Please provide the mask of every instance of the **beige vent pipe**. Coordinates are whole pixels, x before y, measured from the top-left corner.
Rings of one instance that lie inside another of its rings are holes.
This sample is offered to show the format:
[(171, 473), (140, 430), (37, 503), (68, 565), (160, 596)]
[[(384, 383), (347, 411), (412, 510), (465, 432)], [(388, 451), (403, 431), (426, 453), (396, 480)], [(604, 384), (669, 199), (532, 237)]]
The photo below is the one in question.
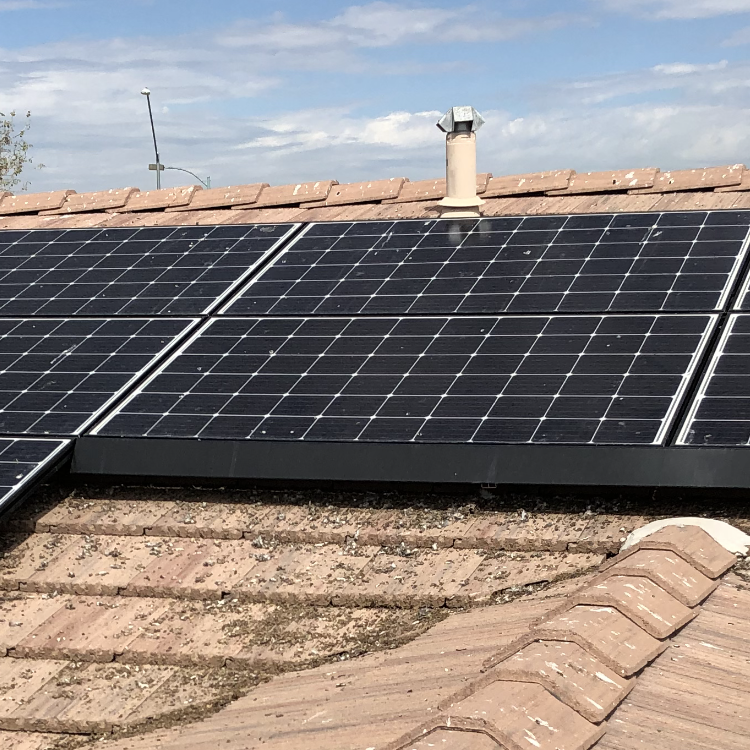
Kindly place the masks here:
[(452, 107), (436, 125), (446, 134), (446, 197), (438, 204), (441, 212), (441, 218), (476, 218), (480, 216), (480, 207), (485, 202), (477, 196), (476, 189), (477, 180), (476, 163), (476, 132), (485, 121), (473, 107)]

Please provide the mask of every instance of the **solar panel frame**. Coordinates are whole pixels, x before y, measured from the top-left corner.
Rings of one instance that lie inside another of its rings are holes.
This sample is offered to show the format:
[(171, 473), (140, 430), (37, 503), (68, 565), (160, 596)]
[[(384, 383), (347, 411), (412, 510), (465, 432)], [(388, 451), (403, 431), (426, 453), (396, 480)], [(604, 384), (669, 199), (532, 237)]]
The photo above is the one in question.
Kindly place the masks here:
[[(91, 431), (92, 435), (110, 436), (133, 437), (129, 434), (122, 434), (112, 430), (111, 424), (117, 417), (128, 413), (127, 408), (131, 403), (141, 395), (147, 393), (147, 389), (163, 374), (169, 372), (171, 366), (195, 344), (201, 340), (208, 341), (211, 337), (204, 335), (214, 326), (228, 325), (232, 323), (245, 324), (253, 321), (257, 324), (276, 324), (281, 322), (296, 321), (301, 325), (308, 322), (313, 324), (322, 325), (327, 321), (335, 322), (340, 325), (343, 321), (347, 327), (353, 322), (371, 324), (383, 324), (388, 322), (409, 325), (423, 325), (432, 321), (443, 321), (444, 325), (451, 324), (458, 326), (476, 325), (481, 322), (491, 320), (497, 323), (511, 321), (520, 323), (524, 321), (527, 323), (546, 319), (548, 325), (552, 321), (576, 321), (577, 325), (591, 321), (598, 320), (597, 328), (605, 323), (616, 321), (620, 324), (624, 321), (641, 321), (652, 320), (651, 328), (659, 321), (669, 321), (669, 324), (677, 326), (679, 320), (696, 319), (700, 318), (706, 322), (696, 344), (693, 348), (689, 364), (679, 376), (680, 380), (679, 384), (676, 388), (666, 411), (660, 418), (660, 425), (652, 440), (645, 443), (641, 441), (632, 441), (625, 443), (614, 441), (600, 444), (607, 445), (620, 444), (639, 445), (648, 444), (661, 446), (673, 425), (674, 418), (682, 404), (686, 391), (695, 373), (695, 369), (702, 357), (715, 328), (719, 316), (711, 313), (703, 313), (692, 315), (677, 315), (649, 314), (615, 316), (609, 315), (591, 315), (569, 316), (562, 315), (528, 316), (524, 317), (508, 315), (500, 316), (478, 316), (474, 318), (466, 318), (455, 316), (438, 316), (415, 318), (400, 316), (395, 316), (377, 319), (365, 317), (329, 318), (300, 317), (296, 318), (261, 318), (257, 317), (249, 318), (231, 317), (215, 318), (207, 322), (197, 330), (178, 347), (134, 392), (118, 406), (117, 410), (110, 414)], [(211, 413), (211, 398), (214, 397), (216, 401), (226, 396), (219, 396), (219, 390), (214, 389), (207, 393), (194, 393), (189, 383), (190, 377), (184, 376), (184, 383), (178, 379), (182, 376), (173, 370), (168, 376), (171, 383), (178, 383), (181, 394), (186, 398), (197, 396), (192, 403), (198, 403), (201, 409), (204, 409), (203, 415)], [(519, 444), (519, 441), (510, 441), (474, 440), (480, 428), (484, 426), (484, 420), (488, 419), (492, 406), (485, 412), (482, 423), (474, 430), (471, 438), (456, 441), (444, 440), (417, 440), (418, 431), (415, 431), (413, 438), (409, 439), (403, 436), (391, 442), (415, 442), (419, 443), (432, 442), (449, 442), (467, 444), (489, 443), (496, 444)], [(177, 438), (207, 440), (213, 439), (220, 440), (230, 440), (239, 438), (228, 436), (212, 435), (207, 433), (202, 434), (204, 428), (191, 434), (184, 433), (180, 435), (178, 429), (175, 434), (151, 432), (156, 425), (156, 421), (149, 429), (144, 431), (142, 436), (160, 438), (173, 437)], [(478, 397), (489, 397), (488, 394), (471, 391), (467, 394), (451, 394), (446, 389), (426, 419), (419, 417), (419, 421), (425, 423), (440, 406), (447, 401), (446, 397), (450, 395), (472, 395)], [(251, 431), (252, 435), (239, 440), (270, 440), (276, 438), (266, 438), (252, 437), (263, 421), (263, 419), (257, 419)], [(438, 373), (437, 377), (448, 377), (455, 381), (460, 377), (467, 365), (463, 364), (458, 374), (448, 372)], [(246, 381), (252, 380), (246, 369), (232, 369), (231, 372), (237, 372), (236, 380), (238, 381), (244, 377)], [(321, 413), (332, 405), (334, 399), (343, 396), (342, 392), (346, 386), (342, 385), (338, 394), (327, 394), (326, 398), (330, 398), (330, 402), (325, 409), (320, 409)], [(537, 444), (549, 444), (553, 442), (563, 443), (565, 441), (534, 441), (532, 436), (532, 440), (520, 441), (520, 444), (526, 443)], [(610, 338), (600, 345), (609, 347), (617, 344), (612, 334), (608, 334)], [(235, 391), (225, 398), (228, 404), (230, 396), (243, 396), (239, 389), (243, 386), (235, 385)], [(643, 340), (639, 346), (638, 354), (644, 346), (650, 334), (650, 329), (642, 335)], [(205, 372), (198, 379), (209, 374), (208, 362), (210, 358), (206, 355), (206, 361), (199, 369), (203, 370), (205, 364)], [(274, 395), (278, 404), (268, 411), (264, 419), (274, 416), (270, 413), (283, 401)], [(591, 400), (591, 394), (581, 392), (579, 401)], [(277, 438), (303, 442), (307, 434), (307, 427), (305, 434), (300, 438)], [(482, 345), (475, 341), (476, 348), (473, 353), (468, 356), (469, 360), (477, 356), (477, 349)], [(589, 445), (596, 444), (591, 440), (583, 443), (572, 441), (565, 442), (564, 444), (585, 444)], [(343, 356), (338, 356), (337, 362), (338, 366), (346, 367)], [(565, 386), (573, 372), (571, 371), (563, 380), (560, 390)], [(477, 337), (461, 336), (456, 335), (451, 337), (446, 336), (443, 338), (463, 339)], [(395, 378), (399, 379), (399, 384), (405, 381), (406, 375), (399, 376), (396, 370)], [(268, 361), (276, 355), (276, 351), (271, 351), (264, 361)], [(170, 413), (169, 408), (162, 416), (170, 415), (176, 417), (181, 416), (176, 413)], [(256, 418), (246, 414), (239, 416), (250, 421)], [(356, 356), (351, 353), (344, 355), (351, 360), (356, 360)], [(364, 427), (354, 442), (359, 441), (366, 429)], [(256, 376), (264, 364), (258, 364), (255, 372)], [(366, 437), (360, 442), (377, 442), (374, 440)], [(416, 362), (425, 355), (425, 351), (416, 356)], [(378, 410), (387, 402), (387, 398), (381, 398), (382, 402)], [(286, 388), (285, 398), (290, 395), (291, 388)], [(388, 339), (388, 335), (380, 338), (381, 344)], [(219, 349), (223, 346), (221, 339), (217, 337)], [(351, 438), (337, 438), (348, 442), (352, 442)], [(371, 352), (365, 359), (370, 359), (375, 355)], [(348, 377), (348, 383), (353, 382), (354, 376)], [(388, 398), (399, 395), (392, 391)], [(228, 416), (217, 412), (212, 416)], [(440, 335), (431, 338), (434, 344)], [(182, 418), (183, 423), (191, 421), (186, 417)], [(489, 333), (484, 336), (485, 340), (492, 337)], [(634, 354), (632, 366), (638, 359)], [(591, 337), (592, 341), (597, 334), (595, 330)], [(623, 375), (623, 379), (629, 372), (629, 365), (627, 370)], [(334, 442), (338, 439), (332, 437), (327, 439)], [(495, 402), (499, 400), (500, 394), (496, 394)], [(334, 341), (339, 340), (341, 336), (334, 336)], [(632, 404), (635, 399), (629, 399), (627, 403)], [(387, 429), (388, 437), (392, 437), (392, 433)], [(528, 352), (525, 356), (531, 356), (531, 347)], [(324, 358), (326, 351), (317, 358)], [(283, 377), (282, 375), (274, 375), (277, 379)], [(323, 442), (323, 437), (314, 439)], [(358, 340), (367, 338), (361, 335)], [(597, 362), (602, 362), (604, 358), (600, 358)], [(698, 335), (694, 330), (691, 335)], [(289, 375), (291, 380), (296, 375)], [(288, 337), (288, 340), (292, 339), (293, 335)], [(181, 419), (176, 419), (178, 425)], [(625, 333), (616, 337), (621, 338)], [(562, 396), (559, 392), (555, 396)], [(165, 404), (169, 399), (165, 397)], [(312, 438), (306, 442), (313, 442)], [(507, 338), (519, 338), (516, 336)], [(519, 371), (522, 365), (518, 365)], [(625, 396), (621, 400), (626, 401)], [(608, 420), (611, 424), (614, 420)], [(540, 333), (539, 337), (544, 338)], [(419, 338), (417, 335), (412, 338)], [(473, 419), (476, 421), (476, 414)], [(496, 361), (500, 357), (495, 357)], [(429, 372), (424, 374), (429, 376)], [(315, 353), (311, 352), (311, 356)]]
[[(68, 437), (82, 434), (133, 387), (150, 369), (183, 340), (201, 321), (196, 318), (0, 318), (0, 407), (0, 434)], [(43, 418), (70, 416), (70, 425), (80, 415), (74, 426), (61, 431), (42, 430), (35, 427)], [(131, 371), (107, 369), (120, 355), (136, 358), (140, 363)], [(70, 404), (83, 399), (84, 394), (88, 394), (93, 406), (90, 411), (66, 410)], [(43, 402), (46, 395), (47, 407), (18, 408), (18, 400)], [(152, 324), (155, 328), (172, 325), (174, 333), (148, 333), (146, 329)], [(147, 339), (167, 339), (162, 347), (154, 349)], [(25, 427), (24, 418), (12, 415), (39, 415)], [(117, 335), (110, 335), (118, 327), (134, 329), (134, 333), (123, 332)], [(105, 381), (121, 376), (123, 382), (108, 387)], [(107, 349), (113, 338), (119, 341), (116, 350)], [(65, 380), (67, 375), (67, 387), (60, 387), (56, 379)], [(88, 358), (89, 369), (73, 369), (82, 367)], [(1, 426), (6, 418), (11, 421), (9, 426)], [(28, 343), (29, 338), (36, 340), (33, 346)], [(14, 379), (27, 382), (13, 384)]]
[[(726, 305), (748, 251), (750, 211), (709, 211), (682, 213), (607, 214), (484, 218), (480, 220), (401, 220), (373, 222), (329, 222), (308, 224), (242, 292), (219, 308), (218, 315), (410, 315), (593, 313), (618, 312), (709, 312), (721, 310)], [(478, 268), (457, 270), (454, 277), (441, 277), (442, 270), (456, 264), (439, 241), (426, 254), (435, 258), (432, 270), (419, 271), (425, 278), (410, 276), (417, 265), (429, 266), (427, 262), (409, 263), (425, 238), (438, 236), (430, 230), (449, 225), (467, 232), (460, 249), (472, 253), (470, 261), (464, 253), (462, 266)], [(619, 275), (624, 283), (645, 287), (639, 291), (572, 292), (574, 284), (606, 284)], [(699, 292), (712, 303), (676, 304), (690, 292), (673, 289), (676, 284), (716, 286), (721, 276), (720, 288)], [(287, 265), (287, 261), (313, 238), (334, 237), (330, 248), (304, 251), (299, 266)], [(338, 264), (345, 274), (340, 276), (331, 261), (338, 241), (352, 239), (348, 260)], [(483, 226), (506, 236), (503, 245), (483, 246), (478, 228)], [(585, 265), (589, 270), (617, 265), (618, 253), (623, 255), (618, 274), (580, 274)], [(654, 268), (669, 262), (678, 270), (668, 273), (631, 273), (627, 268)], [(363, 263), (378, 251), (393, 269), (378, 275), (377, 263)], [(391, 249), (387, 243), (399, 245), (410, 231), (417, 240), (413, 247)], [(528, 234), (549, 243), (543, 246), (514, 244), (514, 236), (526, 242)], [(647, 291), (649, 284), (663, 285), (670, 277), (673, 281), (668, 291)], [(517, 268), (514, 278), (489, 268), (505, 264), (505, 269)], [(624, 304), (635, 295), (651, 301), (636, 307)], [(561, 275), (546, 275), (533, 271), (542, 266), (560, 271)], [(554, 244), (558, 236), (570, 241), (574, 231), (582, 244), (571, 242)], [(540, 290), (558, 285), (557, 291), (523, 291), (527, 283)], [(336, 296), (335, 291), (360, 289), (361, 293)], [(422, 294), (431, 285), (444, 293)], [(726, 268), (720, 273), (705, 273), (712, 266)], [(471, 296), (482, 284), (487, 293)], [(351, 275), (357, 268), (364, 278), (354, 279)], [(380, 294), (388, 284), (393, 295)], [(478, 238), (476, 246), (465, 244), (471, 238)], [(694, 250), (705, 252), (706, 256), (690, 255)], [(395, 272), (404, 272), (405, 278), (393, 278)], [(681, 273), (688, 263), (692, 273)], [(531, 260), (524, 260), (523, 253), (531, 254)], [(531, 263), (534, 269), (520, 272)], [(258, 296), (264, 290), (269, 297)], [(326, 264), (318, 263), (325, 256)]]
[[(285, 224), (238, 224), (195, 226), (0, 230), (0, 317), (88, 317), (122, 316), (137, 317), (209, 315), (234, 294), (300, 227), (299, 223)], [(265, 238), (262, 233), (272, 233), (275, 238)], [(255, 251), (253, 244), (265, 245)]]
[[(731, 313), (728, 318), (708, 364), (704, 370), (697, 389), (692, 398), (675, 442), (679, 446), (702, 447), (719, 447), (750, 446), (750, 366), (750, 313)], [(726, 425), (729, 435), (725, 438), (717, 437), (714, 433), (706, 434), (704, 426), (699, 432), (703, 434), (703, 442), (698, 442), (690, 434), (701, 423)], [(731, 425), (746, 434), (743, 440), (731, 439)], [(730, 413), (732, 418), (716, 417), (716, 411)], [(714, 410), (714, 416), (699, 414), (703, 410)]]
[(56, 465), (73, 445), (73, 441), (69, 439), (59, 439), (0, 437), (0, 513), (4, 513), (20, 495), (32, 489), (37, 479), (44, 475)]

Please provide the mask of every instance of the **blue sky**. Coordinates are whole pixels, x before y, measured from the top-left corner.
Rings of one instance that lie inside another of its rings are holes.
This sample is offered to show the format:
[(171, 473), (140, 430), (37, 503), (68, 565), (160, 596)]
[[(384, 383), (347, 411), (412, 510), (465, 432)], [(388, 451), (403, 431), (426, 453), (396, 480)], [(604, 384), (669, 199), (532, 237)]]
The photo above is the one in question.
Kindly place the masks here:
[[(473, 104), (488, 120), (479, 137), (479, 168), (497, 175), (568, 167), (579, 171), (647, 166), (671, 169), (750, 161), (750, 0), (515, 0), (364, 2), (197, 0), (0, 0), (0, 110), (32, 110), (34, 157), (46, 167), (26, 174), (32, 191), (69, 187), (81, 191), (129, 185), (150, 189), (155, 178), (145, 167), (153, 158), (143, 85), (151, 88), (162, 162), (211, 176), (214, 186), (264, 181), (272, 184), (334, 178), (341, 182), (397, 176), (415, 179), (440, 176), (444, 168), (442, 137), (434, 125), (440, 112), (455, 104)], [(191, 181), (172, 171), (164, 176), (167, 186)]]

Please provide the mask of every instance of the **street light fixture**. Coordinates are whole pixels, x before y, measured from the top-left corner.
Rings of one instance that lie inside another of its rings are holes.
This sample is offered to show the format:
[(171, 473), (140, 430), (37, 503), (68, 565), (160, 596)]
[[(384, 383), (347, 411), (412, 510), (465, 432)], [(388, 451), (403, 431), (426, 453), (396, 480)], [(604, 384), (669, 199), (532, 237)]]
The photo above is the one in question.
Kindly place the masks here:
[(210, 177), (206, 177), (206, 181), (201, 180), (197, 175), (190, 171), (182, 168), (172, 167), (165, 167), (160, 161), (151, 106), (150, 97), (151, 91), (145, 86), (141, 91), (142, 95), (146, 96), (155, 152), (155, 163), (149, 164), (149, 171), (156, 171), (156, 177), (157, 189), (161, 189), (161, 172), (167, 169), (172, 170), (181, 171), (189, 174), (196, 178), (205, 188), (211, 188)]
[(156, 177), (157, 189), (161, 189), (161, 171), (163, 171), (163, 167), (160, 162), (154, 124), (150, 99), (150, 90), (145, 86), (140, 93), (147, 97), (147, 102), (155, 152), (155, 164), (150, 164), (148, 169), (156, 171)]

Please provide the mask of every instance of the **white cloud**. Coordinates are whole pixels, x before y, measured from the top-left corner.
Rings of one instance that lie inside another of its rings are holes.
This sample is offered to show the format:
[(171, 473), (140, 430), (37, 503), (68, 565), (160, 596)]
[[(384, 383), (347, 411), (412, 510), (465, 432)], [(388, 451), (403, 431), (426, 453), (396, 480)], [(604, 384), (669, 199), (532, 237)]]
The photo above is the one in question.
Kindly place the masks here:
[(17, 11), (55, 8), (64, 7), (68, 3), (42, 0), (0, 0), (0, 12), (9, 11)]
[(750, 0), (593, 0), (598, 4), (617, 12), (633, 13), (638, 15), (660, 19), (694, 19), (741, 13), (750, 13)]
[(316, 23), (294, 24), (284, 22), (282, 18), (261, 27), (255, 22), (241, 22), (217, 35), (218, 43), (231, 47), (254, 47), (290, 50), (315, 49), (317, 55), (335, 47), (356, 48), (377, 48), (407, 43), (440, 42), (502, 41), (528, 34), (536, 34), (565, 24), (581, 21), (576, 17), (562, 13), (532, 19), (508, 18), (472, 5), (450, 9), (423, 7), (409, 7), (399, 3), (378, 1), (365, 5), (351, 6), (332, 19)]

